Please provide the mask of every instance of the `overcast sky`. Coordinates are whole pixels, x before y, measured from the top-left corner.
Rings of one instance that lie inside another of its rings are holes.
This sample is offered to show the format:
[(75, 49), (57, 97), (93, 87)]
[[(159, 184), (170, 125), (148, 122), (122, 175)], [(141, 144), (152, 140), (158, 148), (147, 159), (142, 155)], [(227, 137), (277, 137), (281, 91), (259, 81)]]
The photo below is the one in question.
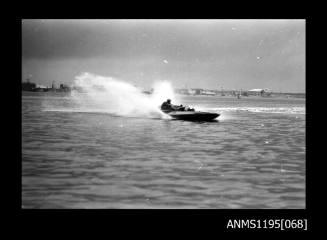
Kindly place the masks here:
[(75, 76), (83, 72), (89, 72), (101, 75), (114, 77), (137, 85), (144, 88), (150, 88), (152, 83), (157, 80), (170, 80), (175, 87), (196, 87), (214, 89), (237, 89), (268, 88), (275, 91), (292, 92), (305, 92), (305, 20), (22, 20), (22, 76), (23, 80), (30, 76), (32, 82), (50, 86), (53, 80), (57, 85), (61, 83), (72, 84)]

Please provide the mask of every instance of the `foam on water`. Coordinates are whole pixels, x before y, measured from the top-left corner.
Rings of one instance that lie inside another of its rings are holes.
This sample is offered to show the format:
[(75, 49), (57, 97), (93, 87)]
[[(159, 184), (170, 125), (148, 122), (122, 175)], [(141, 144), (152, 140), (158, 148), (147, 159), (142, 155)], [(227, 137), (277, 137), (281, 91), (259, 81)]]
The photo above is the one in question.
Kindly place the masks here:
[(163, 114), (159, 109), (161, 103), (169, 98), (175, 103), (177, 100), (174, 94), (173, 88), (168, 81), (160, 81), (153, 83), (153, 93), (150, 95), (145, 94), (138, 88), (129, 83), (110, 77), (106, 77), (88, 73), (84, 73), (75, 77), (74, 85), (77, 90), (72, 90), (69, 106), (51, 106), (47, 105), (45, 109), (47, 111), (56, 111), (87, 112), (108, 113), (121, 116), (138, 117), (163, 118), (167, 118), (167, 115)]
[(199, 110), (208, 111), (227, 112), (240, 111), (244, 111), (260, 113), (277, 113), (284, 114), (282, 113), (289, 114), (305, 114), (305, 107), (222, 107), (218, 108), (199, 108)]

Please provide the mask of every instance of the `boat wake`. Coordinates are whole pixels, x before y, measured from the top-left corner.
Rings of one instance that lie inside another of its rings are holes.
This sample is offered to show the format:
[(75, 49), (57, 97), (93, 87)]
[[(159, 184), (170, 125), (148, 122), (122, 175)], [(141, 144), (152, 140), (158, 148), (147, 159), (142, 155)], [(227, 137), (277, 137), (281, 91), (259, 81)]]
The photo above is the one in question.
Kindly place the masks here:
[(118, 117), (137, 118), (142, 118), (161, 119), (171, 119), (171, 117), (165, 115), (159, 114), (153, 114), (150, 116), (134, 115), (133, 114), (127, 115), (121, 115), (113, 113), (109, 111), (105, 111), (100, 109), (99, 110), (95, 109), (92, 110), (88, 109), (64, 109), (56, 108), (54, 109), (43, 109), (43, 111), (48, 112), (56, 112), (71, 113), (90, 114), (103, 115), (107, 115), (111, 117)]
[(305, 114), (305, 107), (225, 107), (213, 108), (199, 107), (198, 109), (202, 111), (224, 112), (244, 112), (263, 113), (267, 113), (286, 114)]

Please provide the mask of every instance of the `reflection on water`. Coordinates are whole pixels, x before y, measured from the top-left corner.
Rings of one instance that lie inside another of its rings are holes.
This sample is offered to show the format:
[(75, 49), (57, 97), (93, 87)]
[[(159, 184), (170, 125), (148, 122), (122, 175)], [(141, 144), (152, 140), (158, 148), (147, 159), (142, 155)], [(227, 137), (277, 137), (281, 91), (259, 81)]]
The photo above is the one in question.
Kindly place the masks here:
[(221, 110), (218, 121), (200, 123), (162, 119), (118, 117), (108, 114), (67, 111), (47, 111), (42, 104), (43, 100), (61, 102), (65, 107), (70, 98), (60, 97), (49, 97), (36, 94), (32, 96), (23, 96), (22, 109), (22, 203), (24, 208), (305, 208), (305, 113), (286, 112), (280, 113), (266, 111), (270, 107), (287, 109), (304, 108), (304, 100), (248, 99), (232, 99), (213, 97), (184, 97), (185, 104), (205, 109), (213, 109), (239, 107), (257, 108), (264, 107), (265, 111)]

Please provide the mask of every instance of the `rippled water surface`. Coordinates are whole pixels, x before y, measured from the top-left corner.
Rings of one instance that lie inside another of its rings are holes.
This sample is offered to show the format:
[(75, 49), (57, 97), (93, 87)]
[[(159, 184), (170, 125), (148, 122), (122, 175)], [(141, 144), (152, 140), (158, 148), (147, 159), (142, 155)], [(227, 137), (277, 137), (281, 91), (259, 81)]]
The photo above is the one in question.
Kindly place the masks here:
[[(241, 98), (202, 96), (182, 96), (183, 103), (201, 109), (221, 113), (217, 122), (199, 123), (156, 118), (128, 117), (115, 116), (104, 112), (78, 111), (69, 108), (69, 97), (65, 96), (36, 93), (22, 95), (22, 208), (225, 208), (305, 208), (305, 99), (260, 98), (262, 97)], [(65, 110), (48, 109), (46, 103), (50, 102), (56, 105), (63, 106)]]

